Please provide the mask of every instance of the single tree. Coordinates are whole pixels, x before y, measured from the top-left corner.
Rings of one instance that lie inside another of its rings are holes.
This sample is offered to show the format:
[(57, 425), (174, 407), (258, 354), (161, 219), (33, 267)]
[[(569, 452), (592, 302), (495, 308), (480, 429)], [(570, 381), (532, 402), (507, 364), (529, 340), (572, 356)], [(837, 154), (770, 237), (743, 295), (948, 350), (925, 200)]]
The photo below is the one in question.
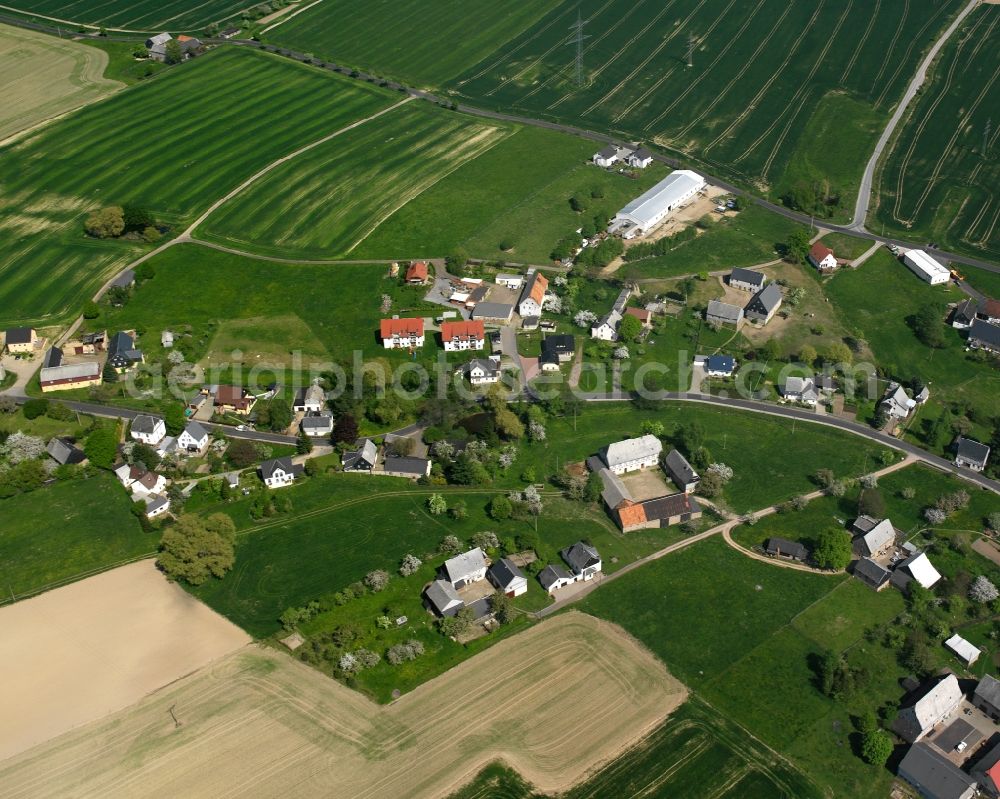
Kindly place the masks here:
[(980, 575), (972, 584), (969, 590), (969, 598), (974, 601), (981, 604), (987, 604), (992, 602), (997, 599), (1000, 593), (995, 585), (985, 575)]
[(356, 440), (358, 436), (358, 427), (357, 422), (353, 415), (345, 413), (338, 418), (333, 430), (332, 437), (334, 444), (346, 443), (353, 444)]
[(111, 469), (114, 463), (117, 452), (118, 437), (114, 428), (110, 427), (102, 427), (94, 430), (88, 437), (85, 443), (84, 452), (91, 463), (99, 468)]
[(498, 520), (505, 520), (510, 518), (513, 510), (510, 500), (501, 495), (493, 497), (490, 503), (488, 512), (491, 518)]
[(442, 515), (448, 510), (447, 502), (444, 497), (440, 494), (435, 493), (430, 496), (427, 501), (428, 510), (431, 515)]
[(183, 407), (178, 403), (172, 403), (166, 407), (164, 414), (164, 419), (167, 433), (172, 436), (177, 436), (182, 432), (186, 424), (186, 419)]
[(385, 589), (388, 584), (390, 577), (387, 571), (380, 569), (369, 572), (365, 577), (363, 581), (365, 586), (371, 591), (376, 593)]
[(499, 624), (505, 625), (514, 620), (514, 610), (512, 601), (504, 592), (497, 590), (490, 596), (490, 606), (495, 618)]
[(183, 580), (192, 585), (200, 585), (211, 577), (222, 578), (232, 567), (235, 560), (235, 524), (226, 514), (214, 514), (205, 519), (191, 515), (183, 515), (165, 531), (160, 546), (161, 551), (157, 563), (171, 580)]
[(795, 263), (804, 263), (810, 249), (809, 236), (804, 230), (797, 230), (789, 234), (787, 241), (787, 251), (789, 260)]
[(643, 330), (643, 326), (639, 319), (631, 315), (624, 315), (619, 323), (618, 332), (619, 339), (622, 341), (637, 341), (641, 335)]
[(850, 538), (843, 529), (836, 527), (829, 527), (822, 530), (819, 534), (814, 552), (814, 557), (818, 565), (822, 568), (837, 570), (843, 570), (849, 563), (852, 555)]
[(105, 363), (102, 372), (102, 380), (106, 383), (114, 383), (118, 381), (118, 374), (111, 362), (109, 358)]
[(110, 206), (92, 212), (85, 221), (85, 230), (89, 235), (99, 238), (114, 238), (119, 236), (124, 232), (125, 226), (123, 209), (119, 206)]
[(184, 56), (183, 51), (179, 42), (177, 39), (172, 39), (166, 43), (165, 50), (165, 62), (168, 64), (178, 64), (182, 61)]
[(893, 751), (893, 742), (886, 732), (876, 729), (863, 734), (861, 745), (862, 758), (868, 763), (873, 765), (882, 766), (887, 762)]

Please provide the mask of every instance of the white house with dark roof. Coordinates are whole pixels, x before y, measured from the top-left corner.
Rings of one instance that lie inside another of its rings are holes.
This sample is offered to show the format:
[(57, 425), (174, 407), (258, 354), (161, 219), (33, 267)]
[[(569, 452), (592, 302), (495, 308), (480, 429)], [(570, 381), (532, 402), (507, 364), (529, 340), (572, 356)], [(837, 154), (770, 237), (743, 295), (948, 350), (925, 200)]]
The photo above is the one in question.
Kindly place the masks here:
[(152, 519), (164, 515), (169, 511), (170, 505), (170, 501), (168, 497), (163, 495), (157, 496), (148, 496), (144, 498), (145, 508), (145, 513), (146, 517)]
[(12, 354), (29, 354), (33, 352), (37, 341), (37, 334), (35, 329), (28, 327), (19, 327), (6, 330), (4, 338), (6, 349)]
[(425, 590), (424, 594), (428, 607), (442, 617), (450, 617), (456, 615), (465, 605), (464, 601), (460, 598), (452, 585), (446, 581), (438, 579), (431, 583)]
[(621, 156), (621, 151), (614, 145), (609, 144), (594, 154), (592, 159), (595, 164), (601, 167), (607, 168), (612, 166), (620, 160)]
[(695, 491), (700, 481), (700, 477), (687, 460), (678, 450), (672, 449), (664, 459), (664, 470), (681, 491), (688, 493)]
[(795, 377), (787, 377), (785, 382), (780, 388), (782, 396), (785, 401), (796, 402), (812, 406), (816, 405), (819, 398), (819, 394), (816, 388), (813, 377)]
[(900, 710), (893, 728), (902, 738), (911, 743), (919, 741), (932, 731), (935, 726), (954, 713), (964, 698), (957, 679), (954, 674), (949, 674), (932, 687), (912, 705)]
[(956, 443), (956, 455), (955, 462), (957, 466), (980, 472), (984, 470), (990, 454), (990, 447), (974, 440), (963, 437), (959, 437)]
[(328, 436), (332, 433), (334, 424), (332, 415), (328, 413), (310, 413), (302, 418), (300, 425), (303, 433), (307, 436), (312, 438)]
[(658, 464), (663, 448), (661, 441), (654, 435), (648, 434), (641, 437), (628, 439), (610, 444), (602, 454), (604, 460), (610, 470), (617, 475), (646, 468), (654, 467)]
[(259, 469), (260, 476), (267, 487), (273, 489), (291, 485), (298, 476), (302, 474), (303, 469), (302, 465), (294, 465), (290, 457), (286, 456), (280, 458), (270, 459), (260, 464)]
[(891, 573), (875, 561), (867, 557), (863, 557), (855, 563), (853, 572), (854, 576), (863, 583), (877, 592), (882, 590), (890, 583)]
[(148, 415), (139, 415), (132, 420), (130, 430), (130, 434), (132, 438), (145, 444), (152, 445), (158, 444), (166, 435), (166, 429), (164, 420), (159, 418)]
[(292, 404), (292, 410), (295, 412), (312, 413), (318, 413), (324, 410), (326, 405), (326, 398), (325, 393), (322, 387), (316, 383), (314, 383), (306, 387), (299, 388)]
[(177, 446), (182, 452), (193, 453), (197, 453), (203, 451), (208, 445), (210, 436), (207, 430), (197, 421), (190, 421), (177, 439)]
[(581, 541), (560, 551), (561, 556), (578, 580), (589, 581), (602, 571), (602, 562), (598, 551), (592, 546)]
[(633, 152), (625, 159), (629, 166), (634, 168), (643, 169), (649, 166), (653, 160), (653, 153), (645, 147), (641, 147)]
[(591, 338), (599, 340), (612, 342), (617, 340), (618, 336), (617, 332), (619, 323), (621, 322), (622, 316), (618, 311), (612, 310), (599, 319), (591, 328)]
[(468, 379), (472, 386), (495, 384), (500, 381), (501, 373), (498, 359), (491, 359), (475, 359), (459, 367), (457, 372)]
[(487, 577), (491, 584), (508, 596), (513, 597), (520, 596), (527, 592), (528, 585), (526, 577), (514, 563), (506, 558), (502, 558), (490, 566), (487, 572)]
[(485, 579), (487, 571), (487, 566), (484, 553), (481, 548), (477, 547), (447, 560), (443, 566), (443, 570), (449, 582), (455, 589), (459, 589), (467, 585)]
[(767, 283), (767, 279), (766, 275), (758, 271), (742, 268), (734, 268), (729, 275), (729, 283), (731, 287), (752, 293), (756, 293), (763, 289)]
[(870, 557), (877, 556), (885, 552), (894, 545), (896, 538), (896, 530), (889, 519), (876, 520), (869, 516), (863, 515), (856, 519), (853, 525), (853, 530), (857, 535), (853, 543), (855, 553), (860, 557)]
[(772, 283), (754, 295), (744, 310), (745, 317), (760, 324), (766, 325), (773, 317), (782, 304), (782, 294), (778, 284)]
[(552, 594), (558, 589), (577, 581), (576, 577), (561, 566), (557, 564), (549, 564), (538, 574), (538, 579), (544, 590), (550, 594)]
[(426, 458), (406, 456), (393, 456), (384, 458), (381, 475), (404, 477), (416, 480), (430, 475), (432, 462)]
[(912, 411), (916, 406), (916, 401), (912, 399), (901, 385), (895, 384), (890, 384), (888, 388), (886, 397), (881, 401), (880, 406), (890, 418), (901, 420), (907, 418)]

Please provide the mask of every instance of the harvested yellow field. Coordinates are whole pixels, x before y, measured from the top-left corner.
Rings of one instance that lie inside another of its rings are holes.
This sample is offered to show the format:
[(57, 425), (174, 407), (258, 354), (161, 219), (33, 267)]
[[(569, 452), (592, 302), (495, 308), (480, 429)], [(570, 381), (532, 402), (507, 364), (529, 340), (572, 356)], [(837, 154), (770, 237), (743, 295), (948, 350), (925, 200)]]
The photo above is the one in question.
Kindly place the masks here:
[(502, 642), (388, 706), (380, 706), (281, 653), (258, 647), (247, 649), (142, 701), (138, 705), (42, 745), (0, 765), (0, 797), (59, 796), (351, 797), (355, 799), (443, 796), (472, 778), (487, 762), (502, 758), (543, 791), (562, 791), (642, 736), (686, 699), (686, 692), (654, 656), (616, 626), (580, 613), (567, 613)]
[(3, 65), (3, 81), (0, 87), (0, 143), (19, 132), (101, 98), (122, 88), (124, 84), (103, 78), (109, 55), (97, 48), (22, 29), (0, 25), (0, 61)]
[[(107, 572), (0, 609), (0, 760), (133, 704), (150, 693), (242, 647), (252, 640), (246, 633), (165, 579), (149, 559)], [(0, 792), (7, 790), (0, 777)]]

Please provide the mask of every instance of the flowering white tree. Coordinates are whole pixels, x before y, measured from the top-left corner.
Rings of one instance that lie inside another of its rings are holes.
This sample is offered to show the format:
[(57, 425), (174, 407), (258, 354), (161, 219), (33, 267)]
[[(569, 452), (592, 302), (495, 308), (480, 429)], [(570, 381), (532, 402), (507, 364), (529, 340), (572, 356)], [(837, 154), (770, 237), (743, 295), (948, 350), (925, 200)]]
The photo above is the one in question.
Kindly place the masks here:
[(528, 426), (528, 432), (529, 438), (533, 441), (544, 441), (546, 438), (546, 428), (542, 423), (531, 421)]
[(352, 653), (345, 653), (339, 658), (338, 665), (341, 670), (346, 673), (354, 673), (360, 670), (362, 666), (357, 657)]
[(422, 566), (422, 561), (412, 554), (407, 554), (403, 557), (399, 571), (401, 575), (405, 577), (413, 574)]
[(518, 451), (516, 446), (509, 445), (503, 448), (497, 457), (497, 461), (501, 468), (508, 469), (515, 461), (517, 457)]
[(940, 525), (946, 520), (947, 514), (941, 509), (931, 507), (925, 509), (924, 514), (925, 519), (932, 525)]
[(574, 324), (582, 328), (586, 328), (591, 326), (598, 318), (594, 312), (587, 310), (579, 310), (574, 317)]
[(996, 600), (1000, 594), (996, 586), (986, 577), (981, 575), (974, 581), (969, 590), (969, 596), (973, 601), (984, 604)]
[(361, 666), (364, 668), (370, 668), (376, 665), (380, 662), (381, 658), (377, 653), (367, 649), (359, 649), (354, 653)]
[(711, 463), (708, 468), (707, 471), (718, 475), (723, 484), (727, 483), (734, 475), (733, 469), (724, 463)]
[(533, 515), (540, 515), (543, 505), (539, 490), (533, 485), (529, 485), (523, 492), (523, 501), (526, 503), (529, 510)]
[(444, 460), (450, 460), (454, 453), (454, 446), (449, 442), (445, 440), (441, 440), (434, 443), (432, 447), (432, 453), (434, 457)]
[(624, 346), (620, 346), (614, 350), (613, 355), (614, 359), (621, 360), (628, 359), (630, 355), (628, 347)]
[(559, 287), (563, 287), (567, 285), (568, 279), (563, 275), (557, 275), (553, 280), (554, 285)]
[(486, 531), (475, 534), (472, 539), (473, 544), (478, 547), (485, 550), (499, 547), (499, 541), (496, 533), (490, 531)]
[(877, 476), (873, 474), (868, 474), (861, 477), (859, 481), (862, 487), (868, 489), (872, 489), (877, 488), (878, 484)]
[(562, 298), (553, 294), (546, 294), (544, 300), (544, 308), (554, 313), (562, 313)]
[(363, 581), (366, 586), (374, 592), (379, 592), (385, 589), (389, 581), (389, 573), (380, 569), (369, 572), (365, 577)]
[(0, 454), (6, 457), (10, 464), (15, 465), (23, 461), (37, 458), (45, 454), (46, 450), (44, 439), (16, 431), (9, 436), (4, 444), (0, 448)]

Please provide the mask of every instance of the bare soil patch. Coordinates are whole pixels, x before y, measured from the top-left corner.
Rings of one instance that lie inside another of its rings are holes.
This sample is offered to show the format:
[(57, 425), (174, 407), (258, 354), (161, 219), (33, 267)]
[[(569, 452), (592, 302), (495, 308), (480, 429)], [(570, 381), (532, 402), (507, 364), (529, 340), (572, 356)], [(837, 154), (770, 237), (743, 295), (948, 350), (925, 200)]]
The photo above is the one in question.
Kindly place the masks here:
[[(164, 578), (150, 559), (134, 563), (0, 609), (0, 717), (7, 722), (0, 726), (0, 760), (134, 703), (146, 695), (250, 643), (250, 636)], [(0, 779), (0, 795), (10, 788)], [(57, 790), (50, 795), (66, 795), (67, 790)]]
[[(978, 537), (972, 544), (972, 549), (981, 555), (985, 557), (994, 563), (1000, 566), (1000, 551), (995, 544), (987, 540)], [(1000, 3), (1000, 0), (995, 1)]]
[(661, 497), (674, 492), (672, 485), (659, 469), (647, 469), (620, 476), (622, 481), (636, 502)]
[(656, 726), (686, 698), (686, 691), (654, 656), (616, 626), (576, 612), (545, 621), (499, 644), (383, 708), (286, 656), (262, 647), (247, 648), (111, 717), (58, 738), (6, 762), (0, 770), (0, 796), (73, 795), (315, 797), (441, 797), (470, 780), (487, 762), (503, 759), (544, 792), (563, 791)]

